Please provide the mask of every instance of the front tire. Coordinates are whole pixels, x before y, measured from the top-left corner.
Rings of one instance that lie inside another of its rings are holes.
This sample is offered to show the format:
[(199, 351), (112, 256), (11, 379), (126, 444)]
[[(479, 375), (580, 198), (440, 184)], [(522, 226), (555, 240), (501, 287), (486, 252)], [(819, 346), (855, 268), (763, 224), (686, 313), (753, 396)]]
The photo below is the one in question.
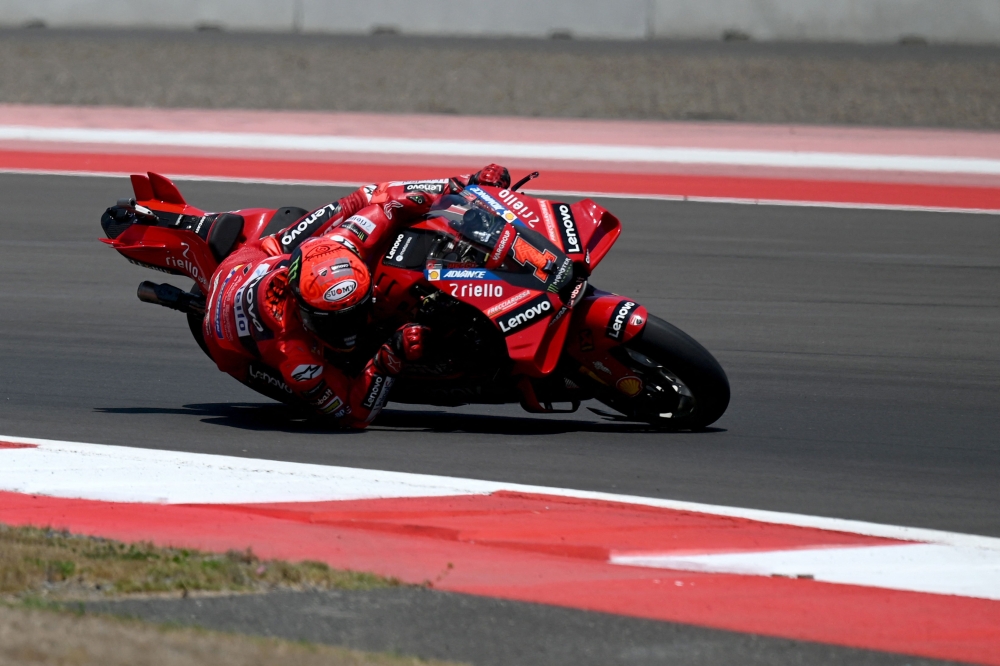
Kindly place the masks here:
[(644, 382), (643, 392), (631, 399), (614, 391), (597, 397), (631, 419), (645, 421), (665, 430), (696, 430), (704, 428), (718, 420), (727, 409), (730, 399), (730, 388), (727, 376), (718, 361), (700, 344), (677, 327), (653, 315), (649, 315), (646, 325), (641, 332), (618, 350), (617, 358), (630, 367)]

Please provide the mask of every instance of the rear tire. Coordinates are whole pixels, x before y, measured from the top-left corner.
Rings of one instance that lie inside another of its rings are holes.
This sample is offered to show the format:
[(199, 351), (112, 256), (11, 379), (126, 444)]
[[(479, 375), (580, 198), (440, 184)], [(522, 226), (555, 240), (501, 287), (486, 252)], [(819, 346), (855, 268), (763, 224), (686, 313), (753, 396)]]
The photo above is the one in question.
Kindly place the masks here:
[(700, 344), (677, 327), (651, 314), (643, 330), (620, 349), (619, 360), (628, 365), (644, 380), (644, 392), (631, 399), (617, 392), (605, 391), (597, 397), (631, 419), (645, 421), (666, 430), (695, 430), (704, 428), (718, 420), (727, 409), (730, 399), (730, 388), (727, 376), (718, 361)]

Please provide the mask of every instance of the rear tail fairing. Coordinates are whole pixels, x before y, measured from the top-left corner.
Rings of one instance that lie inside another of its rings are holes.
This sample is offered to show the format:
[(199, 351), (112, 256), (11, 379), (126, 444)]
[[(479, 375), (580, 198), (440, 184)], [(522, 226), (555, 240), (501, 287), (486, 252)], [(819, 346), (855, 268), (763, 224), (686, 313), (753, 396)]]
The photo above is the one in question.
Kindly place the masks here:
[(256, 240), (280, 210), (250, 209), (227, 213), (208, 213), (187, 203), (177, 188), (169, 179), (154, 173), (130, 176), (135, 196), (134, 200), (108, 209), (102, 218), (102, 225), (108, 238), (101, 240), (115, 249), (132, 263), (170, 274), (187, 276), (195, 281), (203, 293), (207, 293), (212, 275), (223, 258), (250, 239)]

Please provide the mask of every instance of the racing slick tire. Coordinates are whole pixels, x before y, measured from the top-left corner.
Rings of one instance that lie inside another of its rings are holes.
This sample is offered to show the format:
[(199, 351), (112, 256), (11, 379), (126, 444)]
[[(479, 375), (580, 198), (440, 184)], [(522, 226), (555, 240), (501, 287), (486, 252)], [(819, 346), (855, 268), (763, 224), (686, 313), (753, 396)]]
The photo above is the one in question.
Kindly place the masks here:
[(730, 399), (730, 388), (727, 376), (718, 361), (698, 342), (675, 326), (653, 315), (649, 315), (646, 325), (640, 333), (620, 348), (615, 356), (633, 370), (642, 381), (642, 392), (630, 398), (616, 391), (602, 391), (595, 397), (634, 420), (647, 422), (662, 430), (674, 431), (703, 429), (718, 420), (727, 409)]

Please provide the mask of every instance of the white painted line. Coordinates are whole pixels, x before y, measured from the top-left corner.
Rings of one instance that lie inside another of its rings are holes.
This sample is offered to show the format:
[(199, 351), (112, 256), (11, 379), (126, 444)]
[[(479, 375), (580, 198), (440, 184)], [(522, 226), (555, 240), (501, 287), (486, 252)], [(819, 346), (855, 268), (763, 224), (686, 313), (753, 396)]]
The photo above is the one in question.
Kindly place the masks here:
[(57, 497), (115, 501), (171, 503), (258, 503), (483, 494), (505, 491), (541, 494), (656, 507), (894, 539), (1000, 551), (1000, 538), (858, 521), (682, 501), (450, 477), (340, 467), (18, 437), (0, 436), (0, 441), (38, 445), (37, 449), (0, 449), (0, 490)]
[(657, 200), (702, 203), (717, 203), (735, 205), (781, 206), (800, 207), (917, 212), (960, 213), (986, 215), (1000, 215), (1000, 209), (955, 208), (922, 206), (899, 204), (888, 204), (767, 199), (757, 199), (730, 197), (713, 197), (681, 195), (631, 194), (573, 191), (531, 190), (526, 188), (525, 193), (537, 196), (554, 195), (571, 197), (595, 197), (619, 199)]
[(579, 162), (607, 162), (852, 170), (955, 174), (1000, 175), (1000, 159), (845, 153), (681, 148), (620, 145), (556, 143), (530, 143), (441, 139), (415, 139), (346, 136), (221, 132), (39, 127), (35, 126), (0, 125), (0, 141), (184, 147), (216, 149), (241, 149), (372, 154), (465, 157), (495, 160), (515, 159), (564, 160)]
[(904, 544), (876, 546), (817, 548), (761, 552), (728, 553), (701, 555), (642, 554), (612, 555), (612, 564), (692, 571), (764, 576), (811, 577), (818, 581), (938, 594), (944, 594), (1000, 600), (1000, 553), (992, 549), (936, 544)]
[[(956, 213), (982, 215), (1000, 215), (1000, 209), (953, 208), (906, 205), (792, 200), (734, 198), (679, 195), (637, 194), (605, 192), (590, 192), (570, 190), (537, 190), (525, 189), (524, 193), (537, 196), (592, 197), (633, 200), (645, 200), (746, 205), (803, 207), (855, 210), (869, 210), (932, 213)], [(225, 176), (175, 175), (170, 178), (176, 182), (190, 181), (205, 182), (229, 182), (247, 184), (356, 188), (369, 183), (338, 181), (309, 181), (286, 179), (246, 178)], [(130, 174), (125, 172), (99, 172), (0, 167), (0, 174), (128, 178)]]

